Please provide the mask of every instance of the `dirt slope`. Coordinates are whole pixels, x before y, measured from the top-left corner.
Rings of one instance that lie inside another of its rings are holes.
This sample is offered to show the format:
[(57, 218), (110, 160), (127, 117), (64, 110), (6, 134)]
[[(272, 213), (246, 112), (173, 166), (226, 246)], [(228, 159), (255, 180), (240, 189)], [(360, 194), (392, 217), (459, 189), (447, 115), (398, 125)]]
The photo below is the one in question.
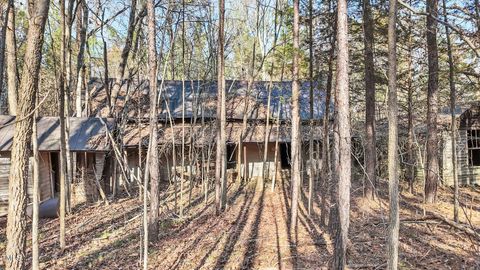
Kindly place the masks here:
[[(269, 182), (264, 190), (253, 181), (245, 184), (234, 183), (230, 186), (228, 210), (219, 217), (215, 216), (211, 201), (206, 207), (200, 188), (194, 188), (191, 205), (182, 219), (173, 215), (174, 201), (171, 193), (163, 194), (162, 217), (159, 242), (150, 245), (149, 260), (151, 269), (326, 269), (333, 253), (332, 237), (326, 228), (320, 224), (320, 208), (321, 196), (317, 196), (313, 215), (309, 218), (305, 209), (301, 207), (300, 217), (296, 234), (289, 228), (289, 187), (286, 181), (280, 181), (273, 193)], [(114, 201), (109, 205), (98, 204), (77, 208), (67, 221), (67, 251), (60, 255), (58, 245), (58, 220), (42, 220), (41, 225), (41, 268), (46, 269), (138, 269), (140, 265), (140, 253), (142, 212), (141, 203), (137, 198), (125, 198)], [(436, 220), (424, 219), (420, 193), (416, 197), (405, 192), (401, 199), (400, 266), (404, 269), (480, 269), (480, 242), (468, 236), (462, 232)], [(386, 268), (386, 237), (388, 209), (386, 204), (385, 183), (380, 188), (380, 199), (374, 202), (364, 201), (360, 196), (359, 189), (354, 183), (352, 191), (352, 207), (349, 252), (349, 268), (380, 269)], [(462, 222), (467, 223), (467, 216), (472, 226), (480, 227), (480, 192), (471, 188), (463, 188), (461, 201), (464, 206), (461, 211)], [(441, 189), (439, 193), (439, 203), (425, 208), (426, 213), (433, 212), (451, 218), (451, 190)], [(6, 242), (5, 231), (6, 222), (3, 218), (0, 222), (0, 254), (4, 254)]]

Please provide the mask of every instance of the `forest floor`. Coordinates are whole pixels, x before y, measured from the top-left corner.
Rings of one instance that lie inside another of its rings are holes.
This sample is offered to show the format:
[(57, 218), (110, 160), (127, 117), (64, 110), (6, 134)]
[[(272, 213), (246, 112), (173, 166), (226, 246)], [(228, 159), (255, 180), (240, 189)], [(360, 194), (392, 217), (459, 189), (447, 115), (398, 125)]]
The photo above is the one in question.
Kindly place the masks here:
[[(162, 220), (160, 224), (159, 241), (151, 244), (149, 251), (149, 266), (155, 269), (327, 269), (333, 254), (333, 238), (326, 227), (321, 225), (321, 196), (316, 197), (312, 215), (307, 215), (305, 199), (300, 208), (297, 233), (290, 233), (289, 212), (290, 195), (288, 181), (280, 180), (273, 193), (268, 182), (263, 190), (255, 180), (245, 184), (233, 183), (229, 186), (228, 207), (219, 217), (215, 216), (211, 190), (209, 205), (205, 206), (204, 198), (200, 186), (193, 189), (191, 202), (182, 219), (173, 215), (174, 201), (171, 188), (162, 195)], [(41, 269), (140, 269), (142, 214), (142, 204), (138, 197), (113, 199), (109, 206), (101, 203), (78, 207), (67, 219), (67, 249), (61, 254), (58, 244), (58, 219), (41, 220)], [(437, 204), (423, 207), (421, 193), (413, 195), (403, 190), (401, 198), (400, 254), (399, 265), (401, 269), (480, 269), (480, 241), (436, 219), (424, 219), (424, 210), (429, 217), (431, 213), (451, 218), (453, 212), (451, 188), (439, 188)], [(386, 269), (386, 243), (388, 212), (386, 181), (380, 180), (379, 199), (370, 202), (362, 198), (360, 183), (354, 181), (352, 188), (350, 238), (348, 257), (349, 269)], [(480, 228), (480, 189), (462, 187), (460, 216), (463, 226)], [(0, 254), (5, 254), (6, 242), (5, 230), (6, 218), (0, 218)], [(30, 248), (31, 242), (30, 238), (26, 244)], [(184, 197), (188, 199), (188, 191)]]

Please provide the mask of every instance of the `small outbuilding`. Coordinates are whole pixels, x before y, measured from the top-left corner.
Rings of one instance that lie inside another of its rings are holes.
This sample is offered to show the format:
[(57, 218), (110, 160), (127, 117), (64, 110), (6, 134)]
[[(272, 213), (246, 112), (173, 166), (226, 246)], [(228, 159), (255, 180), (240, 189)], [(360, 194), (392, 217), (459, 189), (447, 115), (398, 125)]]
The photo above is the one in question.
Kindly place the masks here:
[[(466, 110), (461, 113), (457, 118), (456, 148), (457, 158), (457, 173), (459, 185), (480, 185), (480, 104), (473, 104)], [(442, 136), (443, 141), (442, 144), (443, 148), (442, 163), (442, 174), (443, 181), (446, 185), (453, 186), (454, 183), (453, 178), (452, 149), (452, 141), (450, 131), (443, 131)]]
[[(107, 130), (111, 129), (114, 123), (111, 119), (89, 118), (69, 118), (69, 149), (76, 157), (72, 162), (75, 174), (79, 176), (74, 178), (72, 185), (71, 195), (73, 201), (78, 201), (87, 200), (89, 196), (95, 196), (96, 190), (93, 183), (79, 181), (81, 175), (89, 175), (92, 177), (84, 177), (92, 182), (95, 179), (105, 178), (104, 172), (105, 156), (110, 150), (110, 144), (106, 135)], [(40, 202), (56, 196), (59, 192), (60, 170), (60, 159), (59, 155), (60, 149), (60, 123), (58, 117), (42, 117), (37, 119), (37, 127), (40, 163)], [(10, 154), (15, 130), (15, 116), (0, 115), (0, 216), (7, 214), (8, 200), (8, 191), (9, 175), (11, 168)], [(28, 194), (30, 198), (32, 194), (32, 181), (33, 157), (29, 166)], [(98, 164), (102, 165), (100, 168)], [(100, 173), (94, 174), (99, 171)]]

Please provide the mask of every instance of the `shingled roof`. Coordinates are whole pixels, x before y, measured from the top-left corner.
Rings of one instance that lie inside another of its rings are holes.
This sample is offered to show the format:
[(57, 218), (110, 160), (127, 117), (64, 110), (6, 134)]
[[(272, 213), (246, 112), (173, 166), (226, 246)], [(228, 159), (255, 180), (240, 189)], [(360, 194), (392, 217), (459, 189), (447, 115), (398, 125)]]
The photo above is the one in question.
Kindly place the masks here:
[[(111, 150), (106, 134), (106, 128), (104, 122), (110, 130), (114, 125), (113, 119), (104, 119), (89, 117), (91, 118), (70, 118), (69, 135), (70, 135), (69, 144), (71, 151), (99, 152)], [(60, 151), (60, 122), (58, 117), (42, 117), (37, 119), (37, 128), (39, 148), (40, 151)], [(4, 115), (0, 115), (0, 151), (10, 151), (12, 146), (15, 129), (15, 116)]]
[[(278, 116), (282, 120), (291, 120), (291, 82), (278, 82), (256, 81), (249, 87), (247, 81), (238, 81), (226, 80), (227, 96), (227, 120), (241, 120), (246, 113), (248, 119), (265, 119), (266, 117), (269, 90), (271, 90), (271, 98), (270, 117), (275, 120)], [(185, 89), (185, 118), (191, 118), (203, 116), (207, 118), (215, 118), (216, 114), (217, 85), (216, 81), (197, 81), (159, 81), (159, 91), (161, 95), (161, 109), (159, 116), (164, 119), (170, 116), (175, 119), (182, 118), (182, 93)], [(126, 106), (127, 116), (133, 118), (137, 118), (140, 111), (140, 118), (147, 118), (149, 114), (149, 91), (148, 80), (137, 82), (127, 82), (122, 85), (116, 104), (116, 112), (120, 111)], [(108, 116), (107, 97), (103, 82), (99, 79), (92, 79), (89, 83), (89, 88), (91, 100), (91, 110), (93, 115), (104, 117)], [(310, 82), (302, 82), (300, 86), (300, 112), (302, 121), (310, 118)], [(325, 109), (325, 92), (319, 89), (319, 83), (314, 83), (313, 88), (313, 107), (315, 119), (322, 119)], [(126, 102), (127, 91), (130, 99)]]

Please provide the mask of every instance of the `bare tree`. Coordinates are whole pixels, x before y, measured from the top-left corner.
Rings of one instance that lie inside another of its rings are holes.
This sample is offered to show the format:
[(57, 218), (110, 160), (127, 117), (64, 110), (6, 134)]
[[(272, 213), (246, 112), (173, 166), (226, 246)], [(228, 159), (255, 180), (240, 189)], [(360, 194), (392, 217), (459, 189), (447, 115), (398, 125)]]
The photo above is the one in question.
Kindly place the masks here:
[(180, 185), (180, 216), (183, 217), (184, 211), (184, 202), (183, 197), (184, 193), (185, 161), (185, 2), (186, 1), (182, 0), (182, 56), (182, 73), (181, 77), (182, 81), (182, 134), (181, 157), (181, 164)]
[(77, 73), (76, 100), (75, 104), (76, 112), (76, 116), (81, 118), (82, 114), (82, 90), (85, 84), (85, 70), (84, 66), (85, 58), (86, 36), (87, 29), (88, 23), (88, 8), (86, 0), (80, 0), (78, 9), (77, 30), (77, 39), (78, 45), (77, 66), (76, 75)]
[(113, 109), (114, 112), (117, 99), (120, 89), (123, 84), (123, 79), (128, 59), (132, 45), (133, 38), (135, 26), (136, 16), (135, 17), (136, 10), (137, 0), (131, 0), (130, 12), (128, 24), (127, 34), (124, 46), (122, 50), (120, 62), (117, 68), (116, 74), (116, 78), (112, 90), (111, 99), (111, 103), (110, 105)]
[(427, 14), (426, 27), (428, 59), (428, 81), (427, 104), (427, 133), (426, 156), (426, 164), (425, 191), (425, 203), (435, 203), (437, 186), (439, 178), (438, 142), (437, 125), (437, 120), (438, 108), (437, 104), (438, 98), (438, 59), (437, 36), (437, 30), (438, 0), (427, 0), (426, 10)]
[[(0, 98), (2, 95), (4, 81), (5, 53), (5, 41), (7, 25), (8, 17), (8, 6), (7, 2), (0, 2)], [(1, 113), (4, 109), (4, 105), (5, 106), (3, 98), (1, 98), (0, 103), (0, 111)], [(6, 11), (6, 14), (4, 14), (4, 11)]]
[(366, 174), (366, 181), (364, 181), (364, 196), (369, 199), (373, 199), (375, 194), (376, 176), (375, 172), (376, 166), (376, 154), (375, 121), (375, 83), (374, 60), (374, 21), (372, 17), (372, 8), (369, 0), (363, 0), (363, 19), (364, 41), (364, 53), (365, 73), (364, 71), (365, 93), (365, 128), (366, 132), (365, 153), (365, 158), (364, 158)]
[(7, 76), (7, 82), (8, 90), (7, 88), (8, 99), (9, 115), (16, 115), (17, 107), (17, 90), (18, 78), (17, 55), (16, 43), (15, 26), (15, 17), (14, 0), (8, 0), (7, 19), (6, 40), (5, 50), (7, 65), (6, 64)]
[[(325, 106), (325, 112), (323, 118), (322, 156), (322, 167), (321, 165), (322, 173), (322, 201), (321, 205), (322, 209), (321, 214), (321, 223), (326, 225), (327, 211), (327, 195), (330, 195), (330, 204), (335, 200), (335, 188), (329, 188), (332, 177), (331, 173), (330, 158), (331, 153), (330, 150), (330, 114), (331, 116), (330, 104), (332, 99), (333, 77), (333, 69), (335, 52), (336, 34), (336, 16), (332, 16), (330, 20), (333, 26), (332, 32), (330, 36), (330, 46), (328, 60), (328, 66), (326, 87)], [(334, 222), (335, 207), (330, 212), (332, 218), (329, 221), (330, 230)]]
[(66, 97), (67, 95), (65, 89), (65, 71), (66, 67), (65, 65), (66, 49), (65, 30), (66, 26), (65, 9), (65, 0), (60, 0), (61, 36), (61, 43), (60, 48), (61, 58), (59, 78), (58, 105), (60, 128), (60, 202), (59, 211), (60, 235), (59, 237), (60, 247), (62, 251), (66, 248), (65, 233), (65, 223), (67, 203), (68, 177), (68, 157), (67, 159), (68, 149), (67, 145), (68, 143), (66, 120)]
[(314, 142), (313, 137), (314, 115), (314, 92), (313, 94), (314, 86), (313, 84), (314, 80), (314, 68), (313, 63), (314, 59), (313, 40), (313, 0), (309, 0), (308, 4), (309, 20), (309, 69), (309, 76), (310, 90), (309, 94), (310, 104), (310, 119), (309, 154), (309, 160), (310, 166), (309, 179), (308, 202), (308, 214), (311, 215), (312, 211), (313, 198), (314, 190), (314, 180), (316, 176), (316, 172), (314, 164)]
[[(447, 45), (447, 49), (449, 69), (449, 73), (450, 101), (451, 123), (451, 132), (450, 130), (452, 153), (451, 159), (452, 165), (452, 170), (454, 185), (454, 221), (459, 222), (458, 210), (459, 208), (459, 202), (458, 198), (459, 194), (458, 178), (457, 171), (457, 155), (456, 122), (455, 112), (456, 108), (456, 90), (454, 76), (454, 66), (450, 34), (450, 30), (449, 27), (445, 26), (445, 32)], [(448, 23), (448, 18), (446, 5), (446, 1), (442, 0), (444, 16), (444, 20)]]
[(217, 69), (218, 82), (217, 83), (217, 132), (216, 149), (215, 185), (216, 195), (215, 199), (216, 205), (216, 210), (217, 216), (222, 211), (225, 206), (226, 198), (226, 175), (225, 171), (226, 151), (226, 139), (225, 133), (226, 121), (226, 95), (225, 91), (224, 66), (224, 32), (225, 10), (225, 4), (224, 0), (218, 0), (219, 8), (219, 25), (218, 34)]
[(33, 119), (32, 113), (35, 105), (35, 94), (38, 88), (39, 74), (42, 55), (43, 36), (50, 3), (50, 0), (39, 0), (34, 3), (34, 10), (30, 18), (25, 50), (24, 65), (20, 87), (20, 96), (18, 106), (18, 117), (15, 124), (15, 131), (11, 154), (11, 167), (9, 179), (9, 201), (6, 233), (7, 237), (6, 260), (6, 269), (13, 270), (20, 270), (26, 268), (25, 262), (26, 256), (25, 250), (26, 240), (26, 211), (27, 199), (28, 163), (31, 152), (30, 143), (31, 143)]
[(397, 269), (398, 265), (398, 253), (399, 231), (399, 203), (398, 199), (399, 195), (398, 187), (399, 183), (398, 138), (398, 116), (397, 93), (397, 68), (396, 45), (396, 32), (397, 10), (397, 0), (391, 0), (389, 4), (388, 42), (388, 120), (389, 126), (388, 149), (388, 167), (389, 185), (390, 215), (388, 235), (388, 269)]
[(409, 185), (409, 189), (410, 193), (414, 193), (415, 167), (416, 158), (415, 160), (414, 137), (414, 123), (413, 116), (414, 112), (413, 103), (413, 42), (413, 25), (412, 16), (409, 12), (408, 19), (408, 29), (407, 46), (408, 50), (407, 71), (407, 117), (408, 127), (407, 150), (408, 163), (407, 166), (407, 177)]
[(339, 0), (337, 8), (337, 44), (338, 48), (336, 82), (337, 128), (337, 134), (334, 138), (334, 145), (338, 148), (335, 160), (335, 177), (337, 177), (338, 186), (337, 195), (337, 207), (339, 226), (337, 229), (335, 240), (334, 263), (334, 269), (345, 269), (346, 261), (346, 253), (349, 227), (351, 172), (351, 165), (350, 152), (351, 142), (350, 127), (349, 104), (349, 84), (348, 65), (349, 61), (348, 52), (348, 33), (347, 10), (347, 0)]
[[(151, 241), (156, 241), (158, 237), (159, 199), (159, 175), (158, 138), (157, 91), (157, 62), (156, 39), (155, 5), (154, 0), (149, 0), (147, 4), (148, 16), (148, 52), (149, 74), (150, 102), (150, 126), (149, 157), (149, 164), (148, 164), (150, 179), (150, 198), (151, 198), (148, 234)], [(145, 250), (145, 256), (149, 255)]]
[[(39, 214), (40, 190), (40, 186), (39, 182), (40, 174), (39, 158), (37, 128), (37, 118), (38, 114), (35, 110), (32, 131), (32, 140), (33, 162), (33, 192), (32, 196), (33, 201), (32, 218), (32, 270), (39, 270)], [(36, 100), (38, 97), (38, 92), (36, 95)]]
[(299, 74), (299, 0), (294, 0), (293, 5), (294, 16), (293, 25), (293, 62), (292, 85), (292, 120), (291, 137), (292, 169), (291, 178), (292, 192), (291, 215), (291, 228), (296, 229), (297, 224), (298, 206), (300, 184), (301, 182), (301, 157), (300, 122), (299, 95), (300, 95)]

